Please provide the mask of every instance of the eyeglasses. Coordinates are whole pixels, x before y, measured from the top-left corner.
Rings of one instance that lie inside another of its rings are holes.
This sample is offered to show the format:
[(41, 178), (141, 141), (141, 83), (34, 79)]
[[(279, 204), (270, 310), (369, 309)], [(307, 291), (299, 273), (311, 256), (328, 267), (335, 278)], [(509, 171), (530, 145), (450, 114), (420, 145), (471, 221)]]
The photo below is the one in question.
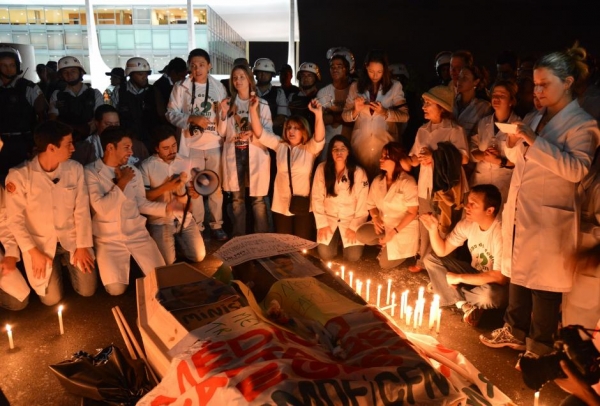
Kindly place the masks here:
[(332, 153), (336, 154), (340, 154), (347, 153), (348, 151), (348, 149), (346, 148), (333, 148), (332, 151)]

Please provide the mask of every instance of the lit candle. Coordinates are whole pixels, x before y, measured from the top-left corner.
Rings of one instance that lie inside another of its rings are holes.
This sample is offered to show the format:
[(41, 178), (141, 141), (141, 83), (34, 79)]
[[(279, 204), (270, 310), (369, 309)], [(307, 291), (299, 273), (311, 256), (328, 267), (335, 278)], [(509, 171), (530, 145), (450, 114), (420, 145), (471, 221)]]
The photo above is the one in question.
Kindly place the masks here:
[(390, 304), (391, 296), (391, 292), (392, 280), (390, 279), (388, 279), (387, 284), (387, 290), (386, 305), (388, 305)]
[(410, 326), (411, 315), (412, 315), (413, 310), (411, 306), (407, 306), (406, 309), (406, 325), (407, 327)]
[(370, 300), (370, 290), (371, 280), (369, 279), (367, 279), (366, 286), (366, 302), (368, 303)]
[(340, 273), (339, 272), (335, 272), (335, 276), (338, 277), (339, 277)]
[(430, 331), (432, 329), (434, 325), (434, 321), (437, 320), (437, 302), (434, 300), (431, 304), (430, 308), (429, 321), (429, 327)]
[(377, 301), (376, 303), (377, 307), (380, 307), (381, 300), (381, 296), (382, 286), (383, 285), (379, 284), (377, 290)]
[(341, 277), (344, 281), (345, 279), (345, 267), (343, 266), (341, 266)]
[(353, 285), (353, 272), (351, 271), (349, 271), (349, 286), (352, 287)]
[(418, 324), (418, 321), (419, 317), (418, 317), (420, 309), (420, 302), (418, 299), (415, 304), (414, 314), (413, 321), (413, 328), (416, 329)]
[(60, 334), (62, 335), (64, 334), (64, 330), (63, 321), (62, 315), (63, 305), (60, 305), (58, 309), (58, 315)]
[(327, 266), (330, 270), (332, 268), (332, 264), (333, 263), (329, 262), (328, 261)]
[(418, 324), (420, 328), (422, 326), (423, 318), (425, 303), (425, 299), (423, 298), (419, 300), (419, 320)]
[(436, 333), (439, 334), (441, 320), (442, 310), (440, 307), (438, 310), (438, 314), (436, 322)]
[(391, 310), (391, 315), (393, 318), (395, 311), (395, 306), (396, 296), (395, 292), (393, 293), (392, 293)]
[(538, 406), (539, 404), (539, 391), (536, 391), (534, 395), (534, 406)]
[(305, 250), (304, 248), (302, 251), (303, 254), (306, 254), (307, 252), (306, 248)]
[(359, 296), (362, 296), (362, 283), (358, 278), (356, 281), (356, 290)]
[(402, 293), (401, 297), (401, 301), (400, 306), (401, 304), (400, 314), (400, 318), (403, 318), (406, 311), (408, 300), (408, 295), (409, 291), (407, 290), (406, 290)]
[(12, 332), (11, 326), (8, 324), (5, 325), (8, 336), (9, 343), (9, 347), (10, 349), (14, 349), (14, 344)]
[(424, 287), (421, 286), (419, 289), (418, 294), (418, 299), (423, 299), (424, 295)]

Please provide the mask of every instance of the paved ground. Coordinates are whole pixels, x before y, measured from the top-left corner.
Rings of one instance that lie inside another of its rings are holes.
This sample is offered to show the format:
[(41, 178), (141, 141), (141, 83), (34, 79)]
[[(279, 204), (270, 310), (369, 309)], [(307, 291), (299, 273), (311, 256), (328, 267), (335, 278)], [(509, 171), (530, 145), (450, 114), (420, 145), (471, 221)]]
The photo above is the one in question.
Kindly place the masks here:
[[(136, 330), (136, 302), (134, 290), (131, 285), (125, 295), (112, 298), (101, 289), (91, 298), (81, 298), (69, 289), (63, 302), (65, 335), (60, 335), (56, 308), (44, 307), (35, 296), (26, 310), (15, 313), (0, 310), (0, 325), (9, 324), (13, 326), (15, 349), (10, 351), (4, 328), (0, 336), (0, 387), (12, 405), (18, 406), (41, 405), (75, 406), (80, 404), (80, 399), (67, 393), (60, 385), (47, 366), (68, 359), (75, 351), (83, 350), (90, 352), (114, 344), (126, 352), (124, 344), (111, 312), (112, 307), (119, 306), (131, 326)], [(489, 320), (478, 328), (474, 329), (463, 324), (459, 315), (445, 310), (442, 320), (440, 334), (436, 337), (444, 345), (462, 352), (478, 369), (519, 405), (533, 405), (534, 393), (524, 385), (520, 373), (514, 369), (518, 354), (510, 349), (492, 350), (479, 343), (478, 335), (502, 325), (502, 313), (491, 314)], [(363, 259), (359, 264), (348, 267), (347, 272), (352, 269), (355, 278), (372, 280), (371, 300), (375, 300), (377, 283), (385, 284), (388, 278), (393, 279), (393, 286), (398, 295), (406, 289), (410, 289), (414, 300), (419, 286), (426, 286), (426, 274), (411, 274), (403, 267), (385, 273), (380, 271), (375, 261), (376, 249), (368, 248)], [(551, 382), (542, 389), (539, 406), (558, 405), (565, 394)], [(216, 270), (217, 263), (213, 261), (204, 265)], [(209, 252), (215, 251), (218, 245), (208, 243)], [(339, 268), (342, 262), (334, 262), (334, 271)], [(427, 334), (424, 327), (416, 332)], [(134, 271), (132, 277), (142, 276)], [(428, 302), (432, 299), (427, 295)]]

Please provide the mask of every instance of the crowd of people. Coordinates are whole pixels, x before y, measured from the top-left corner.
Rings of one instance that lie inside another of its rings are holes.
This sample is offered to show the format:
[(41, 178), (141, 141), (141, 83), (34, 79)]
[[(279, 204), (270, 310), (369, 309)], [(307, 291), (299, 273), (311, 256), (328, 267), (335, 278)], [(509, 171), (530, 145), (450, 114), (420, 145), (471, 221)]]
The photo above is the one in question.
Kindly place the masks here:
[[(3, 146), (0, 152), (0, 241), (4, 248), (0, 281), (0, 306), (14, 311), (26, 308), (31, 288), (46, 306), (61, 300), (63, 265), (78, 295), (93, 295), (99, 278), (109, 295), (123, 294), (128, 286), (130, 256), (145, 274), (178, 258), (201, 262), (206, 254), (204, 239), (224, 240), (249, 233), (273, 232), (291, 234), (318, 242), (317, 253), (324, 261), (334, 258), (341, 248), (344, 261), (359, 261), (365, 244), (382, 247), (377, 259), (382, 270), (396, 268), (411, 256), (418, 259), (407, 271), (429, 273), (431, 291), (439, 295), (441, 305), (459, 309), (466, 323), (475, 327), (488, 308), (506, 309), (504, 326), (479, 339), (490, 348), (510, 347), (535, 358), (550, 352), (559, 322), (563, 295), (573, 290), (573, 256), (577, 252), (581, 222), (599, 224), (596, 151), (600, 141), (600, 102), (595, 66), (578, 45), (567, 50), (521, 61), (509, 50), (497, 56), (497, 78), (491, 83), (487, 69), (477, 65), (470, 51), (440, 52), (435, 58), (436, 79), (420, 100), (405, 88), (410, 75), (405, 63), (390, 64), (385, 51), (371, 50), (359, 68), (349, 48), (331, 48), (327, 54), (332, 83), (324, 85), (320, 68), (313, 62), (302, 62), (297, 73), (298, 87), (291, 85), (292, 68), (285, 64), (279, 71), (268, 57), (257, 59), (252, 68), (244, 58), (236, 60), (228, 80), (218, 81), (211, 74), (211, 57), (203, 48), (190, 51), (187, 62), (175, 57), (152, 86), (147, 80), (152, 68), (145, 59), (137, 57), (107, 73), (113, 86), (105, 95), (83, 82), (84, 67), (76, 57), (62, 57), (56, 65), (57, 81), (47, 81), (48, 66), (38, 65), (39, 85), (21, 77), (20, 55), (14, 48), (0, 46), (0, 134)], [(197, 188), (197, 175), (212, 170), (220, 183), (214, 192), (204, 196)], [(270, 83), (279, 72), (280, 87)], [(16, 267), (22, 259), (25, 277)], [(598, 313), (598, 298), (590, 306)]]

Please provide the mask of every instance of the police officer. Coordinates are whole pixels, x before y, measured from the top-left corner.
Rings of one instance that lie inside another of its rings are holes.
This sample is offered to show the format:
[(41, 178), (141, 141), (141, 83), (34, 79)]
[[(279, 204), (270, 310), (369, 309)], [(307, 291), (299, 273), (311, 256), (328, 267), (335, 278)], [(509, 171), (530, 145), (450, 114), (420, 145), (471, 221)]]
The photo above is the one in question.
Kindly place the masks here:
[(271, 81), (276, 72), (275, 66), (272, 60), (265, 58), (259, 58), (254, 62), (253, 72), (256, 78), (257, 92), (258, 96), (267, 101), (270, 109), (273, 122), (273, 132), (278, 135), (282, 136), (283, 124), (286, 117), (290, 115), (288, 107), (288, 102), (285, 93), (281, 87), (276, 86), (272, 86)]
[(100, 91), (88, 85), (83, 83), (83, 76), (86, 72), (81, 62), (78, 58), (71, 56), (62, 57), (58, 62), (58, 74), (64, 80), (67, 86), (63, 91), (55, 90), (50, 97), (50, 106), (49, 117), (52, 119), (57, 119), (62, 122), (69, 125), (73, 128), (73, 141), (77, 142), (86, 138), (90, 135), (90, 125), (94, 117), (94, 113), (95, 109), (103, 104), (103, 97)]
[(150, 138), (151, 128), (156, 124), (158, 119), (154, 109), (154, 90), (149, 86), (148, 77), (152, 72), (149, 64), (146, 59), (139, 57), (129, 58), (126, 64), (125, 75), (129, 77), (129, 80), (115, 87), (111, 97), (111, 104), (118, 110), (121, 124), (121, 127), (129, 130), (139, 139), (144, 143), (149, 151), (152, 150)]
[(0, 45), (0, 107), (0, 137), (4, 145), (0, 153), (0, 183), (4, 183), (8, 170), (30, 157), (33, 147), (33, 130), (38, 122), (46, 118), (48, 105), (44, 96), (39, 87), (32, 82), (19, 76), (23, 73), (21, 69), (21, 58), (18, 50), (11, 47)]

